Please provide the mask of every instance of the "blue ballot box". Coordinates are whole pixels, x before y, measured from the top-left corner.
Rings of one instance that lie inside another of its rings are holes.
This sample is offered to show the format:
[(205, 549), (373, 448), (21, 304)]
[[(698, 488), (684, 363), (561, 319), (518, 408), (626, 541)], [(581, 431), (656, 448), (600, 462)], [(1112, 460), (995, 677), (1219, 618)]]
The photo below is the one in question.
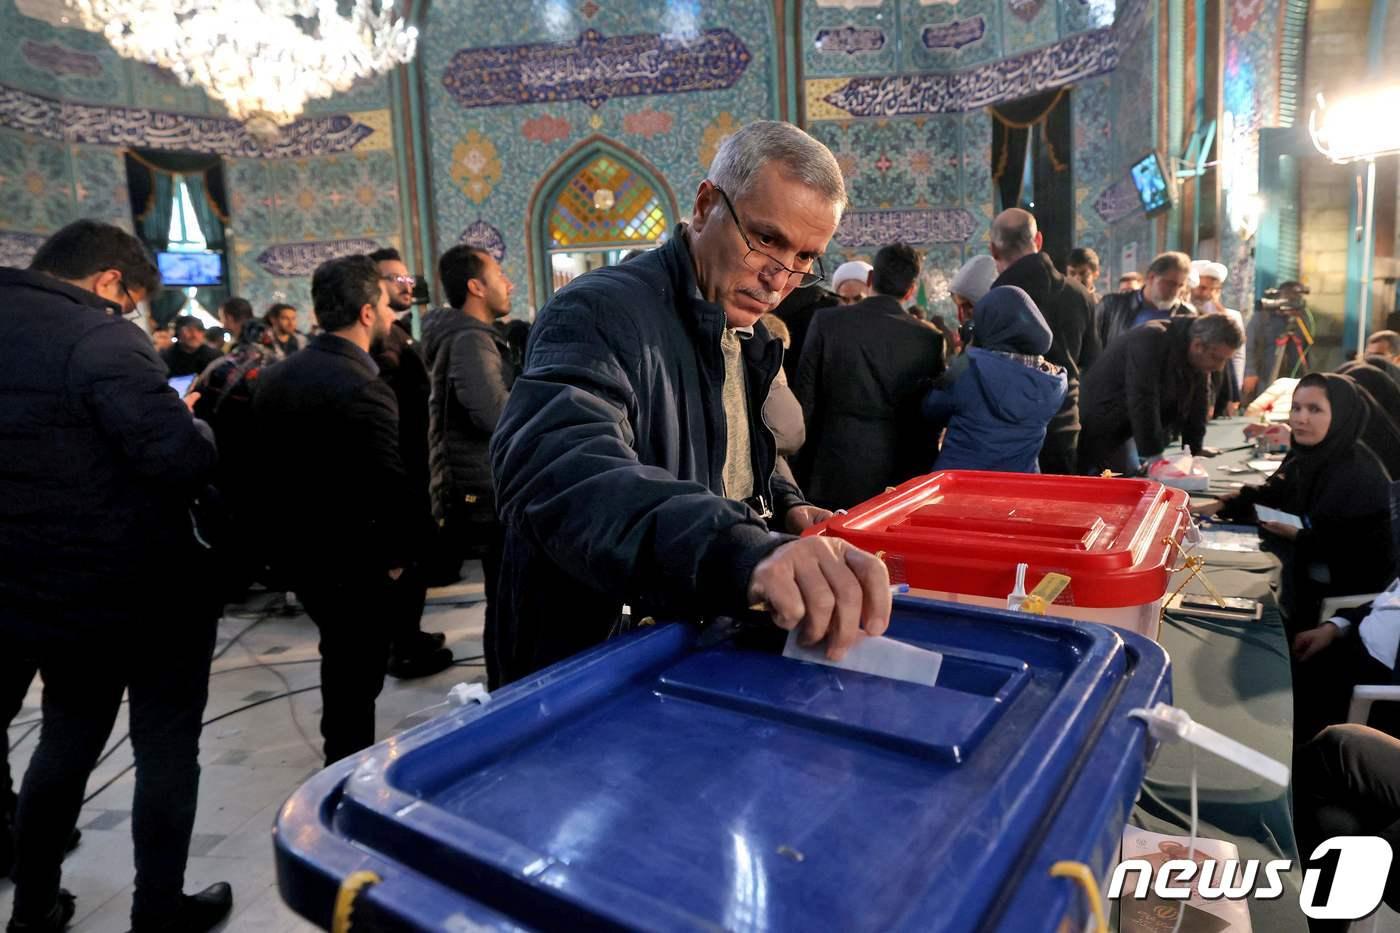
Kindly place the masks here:
[(1109, 627), (915, 599), (897, 599), (889, 636), (945, 655), (935, 687), (797, 661), (729, 642), (701, 649), (693, 625), (661, 625), (622, 637), (494, 694), (485, 706), (456, 709), (320, 773), (295, 793), (278, 816), (275, 839), (280, 891), (292, 908), (324, 928), (353, 911), (353, 928), (466, 931), (508, 929), (1055, 931), (1065, 918), (1080, 924), (1091, 912), (1085, 886), (1050, 873), (1056, 862), (1084, 862), (1100, 880), (1112, 862), (1155, 744), (1128, 710), (1170, 700), (1169, 661), (1160, 647), (1145, 638)]

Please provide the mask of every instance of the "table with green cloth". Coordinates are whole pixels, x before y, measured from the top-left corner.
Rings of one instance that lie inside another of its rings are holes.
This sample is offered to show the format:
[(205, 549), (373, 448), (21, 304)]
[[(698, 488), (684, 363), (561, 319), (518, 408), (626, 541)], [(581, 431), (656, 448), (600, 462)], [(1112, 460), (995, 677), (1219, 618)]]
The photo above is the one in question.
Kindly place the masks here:
[[(1258, 599), (1263, 605), (1262, 620), (1234, 623), (1169, 612), (1158, 637), (1172, 659), (1173, 703), (1198, 721), (1292, 767), (1292, 684), (1287, 640), (1273, 592), (1278, 578), (1278, 562), (1266, 554), (1243, 554), (1197, 549), (1205, 556), (1207, 577), (1223, 595)], [(1179, 743), (1162, 745), (1149, 770), (1130, 823), (1151, 832), (1185, 836), (1190, 830), (1189, 786), (1192, 768), (1197, 769), (1198, 836), (1231, 842), (1238, 847), (1241, 859), (1290, 859), (1295, 866), (1284, 878), (1286, 890), (1281, 899), (1249, 901), (1251, 921), (1254, 931), (1306, 931), (1308, 925), (1297, 904), (1301, 881), (1288, 792), (1215, 755)], [(1207, 445), (1228, 451), (1208, 461), (1213, 493), (1224, 492), (1231, 483), (1262, 483), (1263, 473), (1225, 473), (1227, 467), (1258, 458), (1252, 450), (1228, 450), (1243, 446), (1243, 418), (1213, 421), (1207, 435)], [(1186, 584), (1186, 592), (1204, 593), (1201, 583), (1195, 579)], [(1172, 581), (1169, 595), (1184, 581), (1185, 571)]]

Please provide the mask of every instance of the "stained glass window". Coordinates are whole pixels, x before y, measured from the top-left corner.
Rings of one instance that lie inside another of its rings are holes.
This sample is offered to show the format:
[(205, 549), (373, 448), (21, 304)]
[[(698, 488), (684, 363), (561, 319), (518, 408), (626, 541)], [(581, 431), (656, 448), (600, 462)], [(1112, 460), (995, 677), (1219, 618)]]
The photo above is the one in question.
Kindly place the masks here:
[[(551, 250), (608, 245), (628, 245), (656, 241), (664, 233), (666, 221), (658, 194), (647, 182), (625, 165), (606, 155), (601, 155), (578, 172), (561, 190), (548, 218)], [(599, 190), (612, 192), (612, 207), (599, 207), (607, 201), (606, 195), (594, 197)]]

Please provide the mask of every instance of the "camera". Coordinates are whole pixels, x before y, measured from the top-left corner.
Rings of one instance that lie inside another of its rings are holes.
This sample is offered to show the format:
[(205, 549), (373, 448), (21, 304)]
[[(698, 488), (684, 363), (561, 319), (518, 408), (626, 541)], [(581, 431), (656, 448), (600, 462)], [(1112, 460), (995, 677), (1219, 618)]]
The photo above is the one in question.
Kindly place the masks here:
[(1278, 314), (1290, 316), (1299, 316), (1305, 313), (1307, 309), (1305, 295), (1309, 294), (1309, 288), (1301, 282), (1287, 281), (1277, 287), (1266, 289), (1261, 297), (1256, 302), (1255, 311), (1268, 311)]

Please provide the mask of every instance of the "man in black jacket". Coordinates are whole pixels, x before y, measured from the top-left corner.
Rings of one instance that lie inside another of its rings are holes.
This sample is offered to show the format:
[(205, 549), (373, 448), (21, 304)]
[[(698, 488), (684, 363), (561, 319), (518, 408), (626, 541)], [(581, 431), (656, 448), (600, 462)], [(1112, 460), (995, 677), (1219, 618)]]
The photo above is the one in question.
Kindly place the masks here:
[(167, 368), (167, 376), (199, 375), (209, 364), (219, 357), (220, 351), (206, 342), (205, 327), (199, 319), (193, 316), (182, 316), (175, 323), (176, 341), (159, 355)]
[(314, 312), (323, 332), (299, 352), (264, 373), (254, 400), (254, 416), (263, 438), (266, 460), (261, 475), (287, 470), (308, 479), (313, 488), (296, 517), (279, 528), (273, 565), (289, 580), (320, 632), (323, 709), (321, 725), (327, 765), (373, 744), (375, 699), (382, 688), (392, 634), (392, 584), (401, 576), (413, 550), (414, 506), (399, 451), (398, 411), (393, 393), (381, 379), (371, 353), (381, 345), (395, 320), (378, 269), (367, 256), (349, 256), (323, 263), (312, 276)]
[(1045, 355), (1049, 361), (1065, 369), (1068, 379), (1068, 390), (1059, 412), (1050, 420), (1039, 464), (1042, 472), (1060, 474), (1076, 473), (1080, 431), (1080, 386), (1082, 374), (1093, 364), (1101, 349), (1093, 325), (1094, 306), (1087, 292), (1079, 283), (1062, 275), (1054, 266), (1049, 256), (1041, 251), (1042, 237), (1033, 214), (1014, 208), (1001, 212), (993, 222), (990, 246), (999, 274), (992, 287), (1017, 286), (1028, 294), (1050, 327), (1053, 337), (1051, 348)]
[(191, 898), (180, 893), (199, 789), (198, 743), (219, 608), (198, 587), (206, 563), (191, 531), (189, 507), (216, 462), (212, 436), (168, 386), (164, 367), (141, 329), (121, 318), (159, 288), (156, 266), (140, 242), (115, 226), (84, 220), (65, 227), (40, 246), (29, 270), (0, 269), (0, 556), (0, 673), (5, 691), (25, 688), (36, 667), (43, 677), (43, 727), (20, 793), (17, 818), (18, 848), (11, 932), (62, 930), (74, 912), (74, 898), (59, 887), (61, 860), (79, 815), (86, 782), (111, 730), (126, 690), (136, 771), (132, 826), (137, 873), (131, 918), (134, 930), (208, 930), (231, 910), (231, 889), (222, 882)]
[(1222, 314), (1148, 322), (1119, 336), (1105, 350), (1097, 364), (1086, 374), (1083, 385), (1081, 465), (1087, 474), (1109, 469), (1131, 475), (1138, 472), (1142, 462), (1159, 456), (1178, 433), (1195, 454), (1202, 453), (1210, 394), (1210, 374), (1222, 371), (1244, 339), (1237, 323)]
[(805, 488), (814, 503), (824, 508), (850, 508), (929, 468), (933, 453), (919, 408), (922, 396), (944, 369), (944, 342), (940, 332), (910, 316), (904, 309), (917, 288), (921, 262), (918, 253), (906, 244), (885, 245), (875, 256), (872, 278), (873, 295), (853, 305), (823, 309), (812, 320), (794, 390), (802, 406), (807, 432), (802, 458)]
[(430, 411), (431, 488), (433, 511), (443, 530), (443, 546), (459, 560), (477, 558), (482, 560), (486, 595), (483, 652), (486, 658), (489, 690), (501, 684), (498, 655), (498, 585), (504, 531), (498, 519), (488, 448), (518, 371), (506, 331), (499, 324), (509, 313), (513, 285), (490, 253), (460, 244), (446, 251), (439, 261), (439, 276), (452, 312), (434, 316), (424, 336), (432, 380)]
[(512, 680), (602, 641), (621, 627), (620, 605), (630, 604), (633, 619), (730, 615), (763, 601), (777, 624), (840, 658), (862, 633), (883, 634), (890, 611), (888, 576), (880, 560), (831, 537), (790, 538), (824, 516), (775, 473), (775, 442), (760, 414), (781, 363), (782, 347), (759, 321), (794, 288), (820, 278), (820, 259), (839, 221), (846, 197), (839, 167), (828, 149), (790, 124), (764, 121), (748, 125), (723, 141), (697, 194), (690, 224), (677, 227), (664, 245), (632, 261), (578, 277), (550, 300), (532, 329), (525, 370), (516, 381), (491, 446), (494, 479), (507, 534), (500, 587), (503, 679)]
[(1143, 286), (1135, 291), (1116, 293), (1104, 296), (1096, 309), (1096, 330), (1102, 345), (1106, 346), (1119, 336), (1132, 328), (1153, 320), (1163, 320), (1179, 317), (1194, 317), (1197, 310), (1181, 299), (1190, 273), (1190, 258), (1182, 252), (1166, 252), (1157, 256), (1149, 266)]
[[(436, 532), (429, 500), (429, 406), (430, 384), (428, 370), (401, 316), (373, 354), (382, 379), (394, 393), (399, 413), (400, 453), (415, 505), (416, 549), (402, 576), (393, 584), (391, 597), (393, 634), (388, 673), (402, 679), (429, 676), (450, 667), (453, 657), (441, 633), (425, 633), (420, 629), (428, 587), (428, 562), (434, 550)], [(390, 310), (400, 316), (412, 308), (414, 280), (397, 250), (387, 246), (368, 255), (375, 262), (388, 293)]]

